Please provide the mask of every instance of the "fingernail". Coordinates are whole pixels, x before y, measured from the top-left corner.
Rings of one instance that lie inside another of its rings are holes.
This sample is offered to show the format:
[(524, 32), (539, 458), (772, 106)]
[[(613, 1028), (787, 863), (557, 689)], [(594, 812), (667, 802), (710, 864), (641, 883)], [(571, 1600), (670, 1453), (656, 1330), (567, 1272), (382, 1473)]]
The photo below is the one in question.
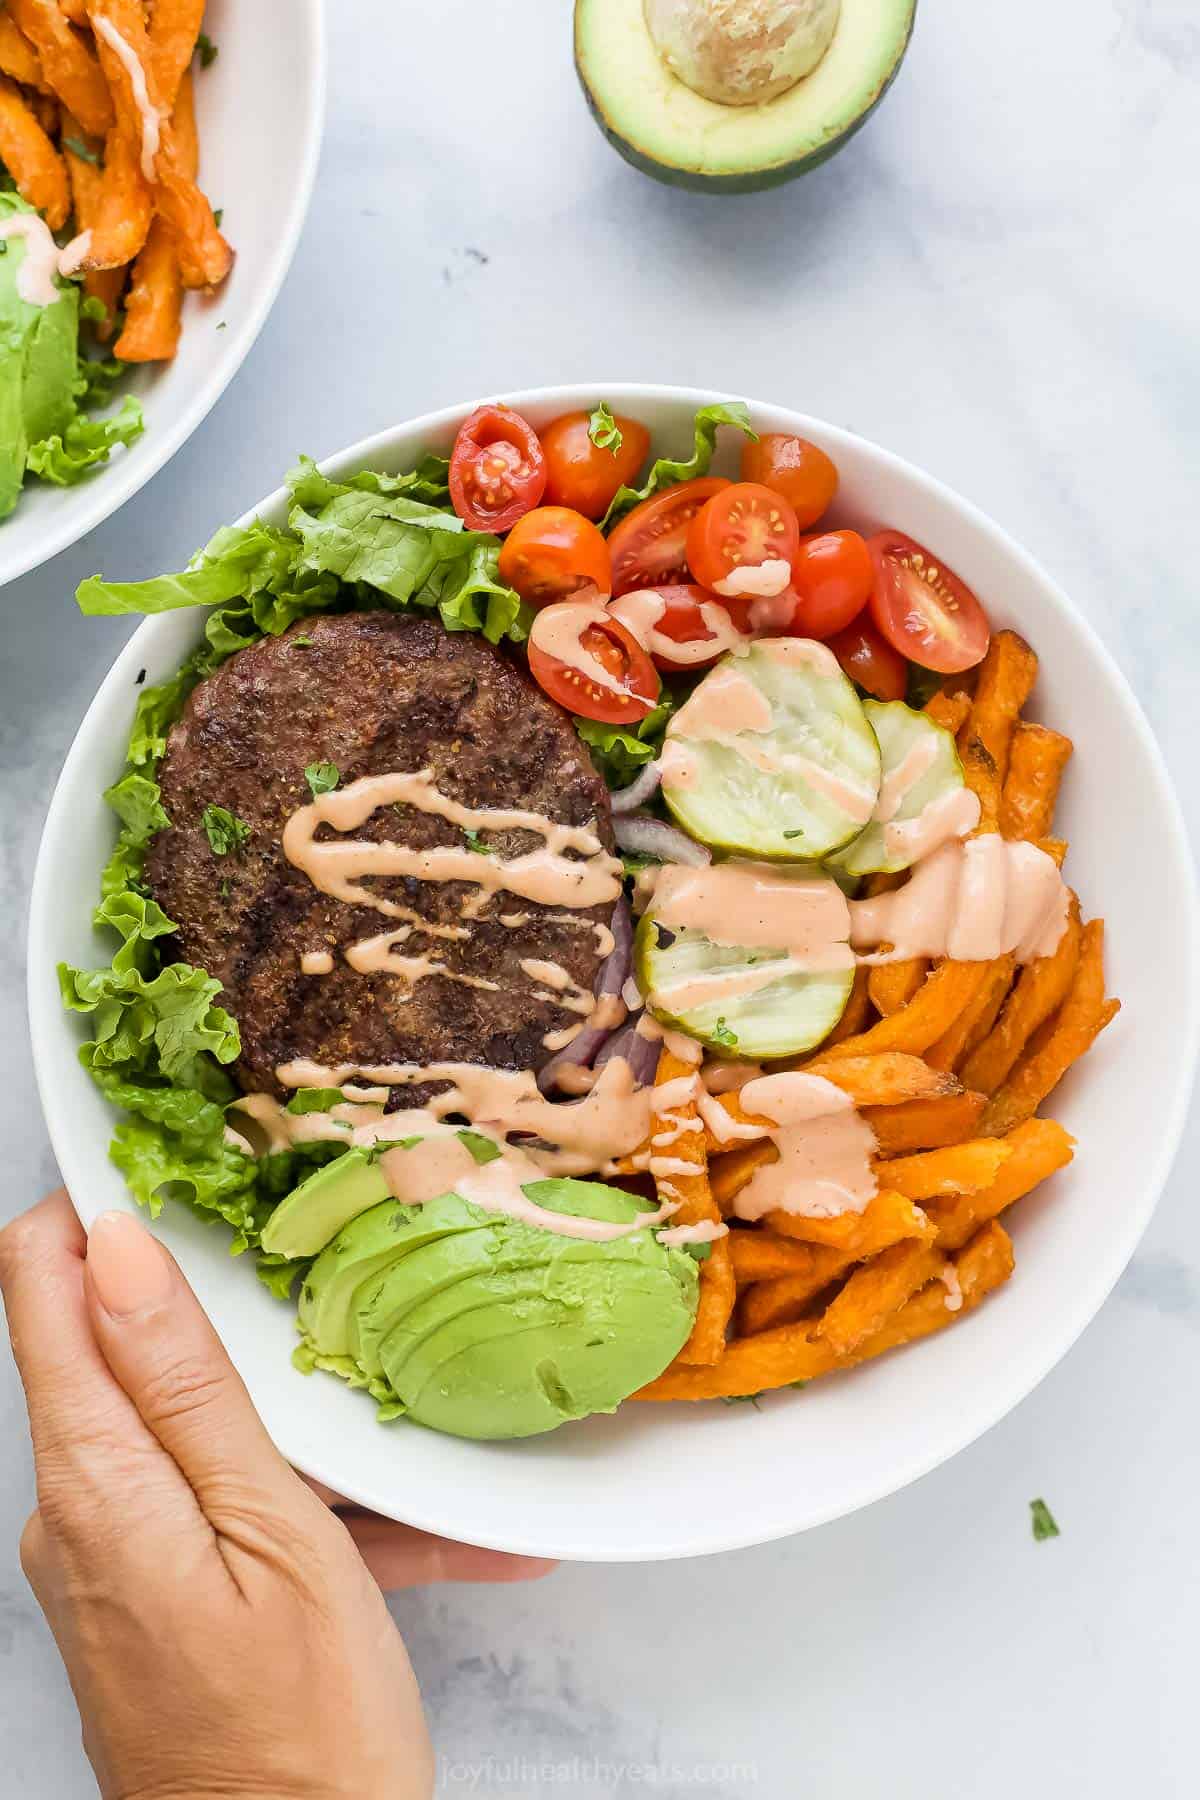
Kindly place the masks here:
[(115, 1318), (129, 1318), (164, 1304), (173, 1286), (173, 1272), (169, 1259), (154, 1237), (131, 1215), (110, 1210), (97, 1218), (88, 1232), (87, 1265), (100, 1303)]

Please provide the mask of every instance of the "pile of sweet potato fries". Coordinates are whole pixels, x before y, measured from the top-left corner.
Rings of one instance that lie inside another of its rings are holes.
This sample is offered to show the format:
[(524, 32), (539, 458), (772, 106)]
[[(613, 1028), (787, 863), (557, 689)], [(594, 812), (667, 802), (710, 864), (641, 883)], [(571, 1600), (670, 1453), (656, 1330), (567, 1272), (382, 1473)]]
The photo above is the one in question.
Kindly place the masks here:
[[(635, 1397), (644, 1400), (734, 1398), (807, 1381), (933, 1333), (969, 1312), (1013, 1271), (1012, 1244), (997, 1215), (1072, 1159), (1073, 1141), (1060, 1123), (1035, 1116), (1043, 1100), (1119, 1009), (1104, 991), (1102, 920), (1082, 925), (1074, 896), (1067, 928), (1055, 953), (1018, 969), (1009, 955), (990, 962), (898, 962), (859, 969), (844, 1018), (814, 1056), (788, 1065), (828, 1079), (854, 1100), (876, 1133), (878, 1192), (863, 1211), (822, 1218), (777, 1211), (753, 1226), (734, 1221), (701, 1266), (700, 1302), (694, 1333), (672, 1367)], [(1070, 739), (1019, 716), (1036, 678), (1037, 658), (1020, 636), (998, 633), (972, 687), (965, 677), (951, 677), (925, 709), (956, 735), (967, 781), (981, 801), (981, 830), (1036, 842), (1061, 864), (1067, 845), (1049, 835)], [(695, 1128), (672, 1153), (697, 1165), (697, 1174), (669, 1179), (681, 1224), (729, 1217), (735, 1195), (761, 1165), (779, 1155), (762, 1120), (762, 1139), (727, 1149), (692, 1107)], [(661, 1083), (691, 1072), (686, 1064), (664, 1053), (657, 1078)], [(757, 1123), (730, 1093), (718, 1102), (741, 1127)], [(874, 892), (906, 877), (876, 876)]]
[(130, 363), (169, 360), (178, 349), (184, 289), (212, 288), (227, 276), (234, 256), (196, 182), (199, 156), (191, 67), (205, 8), (200, 0), (0, 0), (0, 156), (23, 198), (41, 212), (51, 230), (59, 233), (73, 218), (78, 247), (72, 270), (83, 273), (85, 290), (104, 310), (94, 325), (101, 342), (110, 341), (123, 308), (125, 321), (112, 350)]

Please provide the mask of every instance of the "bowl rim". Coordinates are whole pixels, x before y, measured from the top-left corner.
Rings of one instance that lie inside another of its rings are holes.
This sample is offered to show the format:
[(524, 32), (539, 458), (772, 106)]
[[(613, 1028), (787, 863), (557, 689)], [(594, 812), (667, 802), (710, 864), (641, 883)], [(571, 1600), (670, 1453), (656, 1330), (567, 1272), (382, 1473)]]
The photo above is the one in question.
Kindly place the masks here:
[(297, 174), (283, 205), (284, 227), (276, 254), (256, 301), (238, 329), (232, 331), (206, 380), (197, 387), (173, 424), (154, 427), (153, 454), (134, 462), (124, 456), (81, 489), (70, 490), (78, 505), (63, 506), (60, 521), (6, 561), (0, 525), (0, 591), (69, 548), (113, 516), (161, 471), (202, 423), (242, 367), (272, 311), (297, 250), (312, 196), (325, 130), (328, 81), (328, 61), (326, 0), (294, 0), (297, 12), (292, 29), (307, 36), (309, 83), (301, 110), (311, 118), (300, 161), (292, 166)]
[[(817, 1507), (799, 1521), (782, 1515), (746, 1530), (734, 1521), (696, 1521), (687, 1541), (666, 1550), (657, 1540), (564, 1549), (518, 1529), (472, 1532), (471, 1542), (504, 1551), (598, 1562), (663, 1561), (727, 1551), (773, 1542), (846, 1516), (904, 1489), (968, 1447), (1016, 1408), (1062, 1360), (1100, 1310), (1137, 1248), (1162, 1193), (1182, 1139), (1200, 1053), (1200, 893), (1182, 810), (1161, 749), (1128, 679), (1090, 623), (1030, 553), (976, 505), (924, 470), (857, 433), (775, 402), (747, 399), (749, 410), (786, 415), (798, 433), (812, 435), (835, 455), (839, 445), (874, 459), (965, 519), (972, 529), (1019, 566), (1050, 609), (1080, 633), (1125, 702), (1127, 716), (1152, 774), (1166, 832), (1162, 854), (1173, 861), (1184, 901), (1180, 926), (1181, 984), (1191, 999), (1181, 1023), (1181, 1052), (1163, 1129), (1121, 1234), (1106, 1239), (1107, 1253), (1071, 1290), (1045, 1332), (1042, 1355), (1007, 1394), (972, 1411), (965, 1423), (948, 1420), (933, 1446), (902, 1461), (846, 1499)], [(64, 774), (117, 688), (126, 693), (129, 676), (144, 664), (144, 648), (173, 623), (169, 614), (144, 620), (118, 654), (86, 711), (55, 783), (39, 845), (29, 903), (27, 994), (35, 1076), (53, 1150), (73, 1200), (87, 1186), (87, 1161), (71, 1130), (70, 1107), (50, 1075), (57, 1058), (53, 1037), (61, 1018), (56, 986), (45, 979), (55, 960), (48, 929), (54, 880), (50, 851)], [(587, 396), (604, 393), (623, 408), (640, 400), (691, 408), (745, 398), (725, 392), (662, 383), (601, 381), (557, 384), (480, 396), (399, 422), (320, 460), (324, 472), (367, 466), (402, 437), (444, 438), (478, 404), (500, 401), (515, 408), (577, 410)], [(311, 1443), (295, 1456), (282, 1441), (279, 1448), (298, 1469), (364, 1507), (380, 1510), (380, 1497), (314, 1454)], [(405, 1522), (444, 1535), (446, 1520), (405, 1503)], [(280, 487), (241, 516), (242, 525), (284, 504), (287, 489)], [(74, 1200), (86, 1227), (89, 1209)]]

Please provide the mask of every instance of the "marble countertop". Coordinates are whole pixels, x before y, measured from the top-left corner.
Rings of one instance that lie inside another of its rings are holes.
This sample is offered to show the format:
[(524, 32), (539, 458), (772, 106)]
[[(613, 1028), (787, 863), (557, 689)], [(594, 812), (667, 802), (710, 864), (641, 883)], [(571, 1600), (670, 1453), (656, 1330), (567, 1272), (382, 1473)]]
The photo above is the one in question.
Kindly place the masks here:
[[(0, 1216), (20, 1210), (56, 1180), (27, 1063), (21, 925), (42, 815), (67, 743), (127, 626), (75, 616), (73, 586), (95, 570), (135, 577), (172, 566), (274, 482), (300, 448), (319, 456), (399, 418), (487, 391), (604, 374), (692, 383), (782, 401), (853, 428), (930, 469), (995, 515), (1058, 576), (1117, 656), (1149, 712), (1197, 828), (1195, 557), (1176, 553), (1181, 524), (1194, 516), (1200, 386), (1195, 340), (1194, 172), (1200, 160), (1200, 30), (1192, 0), (1016, 0), (999, 9), (923, 0), (910, 59), (880, 113), (844, 153), (797, 185), (732, 201), (684, 194), (647, 182), (616, 159), (590, 121), (571, 72), (567, 0), (445, 0), (430, 9), (360, 0), (332, 8), (330, 121), (312, 213), (289, 283), (244, 370), (203, 427), (156, 480), (90, 539), (0, 596), (0, 885), (7, 927), (0, 937), (0, 1104), (7, 1173)], [(569, 1568), (531, 1589), (425, 1590), (394, 1601), (432, 1710), (445, 1792), (582, 1800), (630, 1791), (729, 1800), (912, 1800), (1154, 1792), (1159, 1800), (1194, 1794), (1194, 1670), (1200, 1591), (1193, 1525), (1200, 1497), (1200, 1226), (1195, 1211), (1200, 1135), (1194, 1124), (1151, 1229), (1116, 1293), (1069, 1357), (1011, 1417), (948, 1466), (867, 1512), (786, 1543), (688, 1565)], [(58, 1657), (17, 1569), (16, 1540), (33, 1496), (18, 1384), (6, 1356), (0, 1368), (0, 1788), (29, 1800), (73, 1800), (93, 1793)], [(1063, 1529), (1057, 1541), (1033, 1543), (1027, 1502), (1044, 1494)]]

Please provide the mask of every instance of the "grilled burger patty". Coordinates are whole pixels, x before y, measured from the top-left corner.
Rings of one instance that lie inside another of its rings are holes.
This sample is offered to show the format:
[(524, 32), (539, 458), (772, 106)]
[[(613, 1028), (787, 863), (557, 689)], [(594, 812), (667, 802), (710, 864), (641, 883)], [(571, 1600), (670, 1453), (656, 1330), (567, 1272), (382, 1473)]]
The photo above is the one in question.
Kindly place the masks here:
[[(149, 847), (145, 875), (154, 897), (178, 927), (179, 956), (218, 978), (241, 1033), (242, 1056), (234, 1071), (244, 1090), (282, 1093), (273, 1071), (297, 1056), (323, 1064), (460, 1061), (536, 1071), (550, 1058), (544, 1035), (581, 1021), (518, 966), (527, 957), (555, 963), (590, 993), (601, 957), (594, 924), (609, 923), (612, 905), (569, 913), (499, 891), (475, 920), (461, 918), (463, 903), (479, 893), (470, 883), (372, 877), (364, 885), (436, 924), (468, 924), (470, 936), (459, 942), (413, 930), (402, 953), (434, 956), (453, 971), (495, 983), (495, 989), (470, 987), (436, 974), (412, 983), (393, 973), (355, 973), (340, 954), (347, 946), (398, 926), (402, 921), (325, 895), (285, 859), (280, 841), (289, 816), (312, 800), (305, 767), (332, 762), (343, 787), (363, 776), (431, 769), (440, 792), (472, 808), (526, 808), (559, 823), (592, 826), (608, 851), (613, 845), (608, 793), (570, 721), (513, 662), (473, 632), (450, 633), (432, 618), (375, 611), (311, 618), (240, 651), (195, 689), (170, 736), (159, 778), (169, 824)], [(465, 843), (458, 826), (408, 805), (380, 807), (353, 836), (363, 841), (397, 841), (418, 849)], [(250, 828), (246, 842), (231, 853), (216, 855), (201, 820), (208, 805), (224, 807)], [(529, 831), (482, 832), (478, 843), (507, 858), (541, 846), (543, 838)], [(333, 953), (331, 973), (305, 976), (300, 957), (315, 950)], [(395, 1091), (402, 1105), (422, 1097), (413, 1087)], [(501, 913), (527, 922), (502, 926)]]

